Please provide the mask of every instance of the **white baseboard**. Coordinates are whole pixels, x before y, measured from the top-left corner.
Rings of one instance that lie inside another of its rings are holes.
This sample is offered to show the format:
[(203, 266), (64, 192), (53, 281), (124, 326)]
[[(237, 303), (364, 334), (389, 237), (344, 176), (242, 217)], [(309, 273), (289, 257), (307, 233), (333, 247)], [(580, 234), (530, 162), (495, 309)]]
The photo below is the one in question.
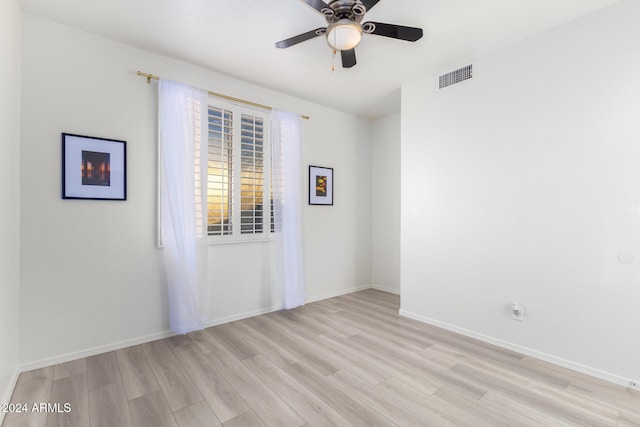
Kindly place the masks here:
[(509, 350), (544, 361), (552, 364), (578, 372), (612, 383), (635, 390), (640, 388), (631, 386), (632, 380), (620, 376), (545, 353), (516, 344), (505, 341), (469, 330), (463, 328), (400, 309), (399, 315), (450, 331), (455, 333), (482, 341)]
[(224, 324), (257, 316), (269, 313), (273, 311), (271, 308), (264, 308), (260, 309), (235, 315), (212, 320), (208, 322), (205, 326), (207, 328), (216, 326)]
[[(168, 330), (162, 332), (109, 344), (69, 353), (20, 365), (20, 372), (24, 372), (50, 366), (100, 354), (146, 343), (170, 337), (176, 334)], [(270, 309), (263, 309), (254, 311), (212, 320), (205, 325), (206, 328), (215, 326), (267, 313), (271, 311)]]
[(158, 333), (121, 341), (91, 348), (36, 361), (25, 363), (20, 365), (21, 372), (25, 372), (75, 360), (100, 354), (146, 343), (166, 338), (175, 335), (172, 331), (165, 331)]
[[(3, 391), (3, 395), (0, 395), (0, 403), (11, 403), (11, 398), (17, 384), (18, 379), (21, 371), (16, 368), (9, 382), (7, 390)], [(3, 423), (5, 415), (4, 411), (0, 411), (0, 426)]]
[(310, 303), (319, 301), (340, 296), (349, 294), (372, 288), (371, 284), (359, 287), (343, 290), (333, 292), (324, 294), (318, 296), (310, 297), (306, 298), (305, 303)]
[[(16, 375), (16, 381), (19, 373), (42, 368), (104, 353), (142, 344), (170, 337), (176, 334), (168, 330), (158, 333), (95, 347), (48, 358), (25, 363), (20, 365)], [(272, 312), (272, 308), (264, 308), (253, 311), (211, 320), (205, 326), (207, 328)], [(308, 303), (343, 295), (371, 288), (371, 285), (361, 287), (338, 291), (314, 297), (305, 301)]]
[[(264, 308), (257, 310), (243, 313), (214, 320), (208, 322), (206, 327), (210, 327), (245, 319), (281, 310), (276, 308)], [(327, 299), (349, 294), (372, 288), (371, 284), (361, 287), (337, 291), (305, 299), (305, 304), (311, 303)], [(375, 288), (388, 292), (392, 292), (392, 291), (379, 288)]]
[(385, 292), (397, 295), (400, 295), (401, 293), (399, 289), (395, 289), (382, 286), (374, 283), (374, 284), (371, 285), (371, 289), (379, 290)]

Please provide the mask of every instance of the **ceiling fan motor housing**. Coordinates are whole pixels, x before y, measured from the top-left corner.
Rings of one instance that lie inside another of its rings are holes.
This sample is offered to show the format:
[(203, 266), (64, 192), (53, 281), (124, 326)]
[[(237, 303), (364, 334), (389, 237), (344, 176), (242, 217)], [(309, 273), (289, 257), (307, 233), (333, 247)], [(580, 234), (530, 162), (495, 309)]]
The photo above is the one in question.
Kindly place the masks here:
[(347, 19), (354, 22), (361, 22), (367, 10), (360, 0), (332, 0), (329, 5), (330, 7), (328, 11), (323, 10), (329, 24), (330, 24)]

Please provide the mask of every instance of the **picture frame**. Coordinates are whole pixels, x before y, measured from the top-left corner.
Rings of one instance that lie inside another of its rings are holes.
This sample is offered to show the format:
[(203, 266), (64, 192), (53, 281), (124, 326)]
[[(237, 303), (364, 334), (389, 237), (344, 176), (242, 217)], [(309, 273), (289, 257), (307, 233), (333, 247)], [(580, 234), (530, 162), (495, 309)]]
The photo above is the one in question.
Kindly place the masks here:
[(118, 200), (126, 200), (126, 141), (79, 135), (67, 133), (62, 133), (62, 199)]
[(333, 168), (324, 167), (309, 165), (309, 205), (333, 205), (334, 172)]

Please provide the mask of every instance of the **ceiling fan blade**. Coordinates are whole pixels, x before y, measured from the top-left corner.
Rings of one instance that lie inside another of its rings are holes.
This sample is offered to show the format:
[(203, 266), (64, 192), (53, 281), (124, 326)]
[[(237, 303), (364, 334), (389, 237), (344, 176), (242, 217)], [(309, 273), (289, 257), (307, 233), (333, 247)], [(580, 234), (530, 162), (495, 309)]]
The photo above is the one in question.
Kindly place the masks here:
[(368, 11), (376, 5), (380, 0), (361, 0), (361, 1)]
[[(365, 28), (365, 32), (371, 34), (398, 39), (414, 42), (423, 37), (423, 31), (421, 28), (409, 27), (399, 25), (373, 22), (368, 22), (363, 24), (363, 28)], [(373, 31), (367, 31), (368, 26), (373, 26)]]
[(356, 65), (356, 58), (355, 49), (350, 49), (352, 50), (342, 50), (341, 52), (342, 62), (343, 68), (350, 68)]
[(330, 9), (329, 7), (324, 1), (320, 0), (304, 0), (304, 2), (315, 9), (319, 12), (324, 14), (323, 9)]
[(280, 41), (275, 44), (276, 47), (281, 49), (289, 47), (308, 40), (314, 38), (323, 34), (327, 31), (325, 27), (322, 27), (293, 37), (285, 40)]

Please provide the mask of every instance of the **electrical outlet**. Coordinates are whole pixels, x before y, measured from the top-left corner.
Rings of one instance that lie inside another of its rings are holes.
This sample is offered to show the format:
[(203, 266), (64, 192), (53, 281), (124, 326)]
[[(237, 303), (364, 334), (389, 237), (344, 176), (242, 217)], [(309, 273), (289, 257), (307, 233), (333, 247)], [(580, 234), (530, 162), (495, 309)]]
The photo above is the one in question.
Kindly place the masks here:
[(513, 301), (512, 306), (512, 319), (519, 321), (523, 321), (524, 319), (524, 306)]

